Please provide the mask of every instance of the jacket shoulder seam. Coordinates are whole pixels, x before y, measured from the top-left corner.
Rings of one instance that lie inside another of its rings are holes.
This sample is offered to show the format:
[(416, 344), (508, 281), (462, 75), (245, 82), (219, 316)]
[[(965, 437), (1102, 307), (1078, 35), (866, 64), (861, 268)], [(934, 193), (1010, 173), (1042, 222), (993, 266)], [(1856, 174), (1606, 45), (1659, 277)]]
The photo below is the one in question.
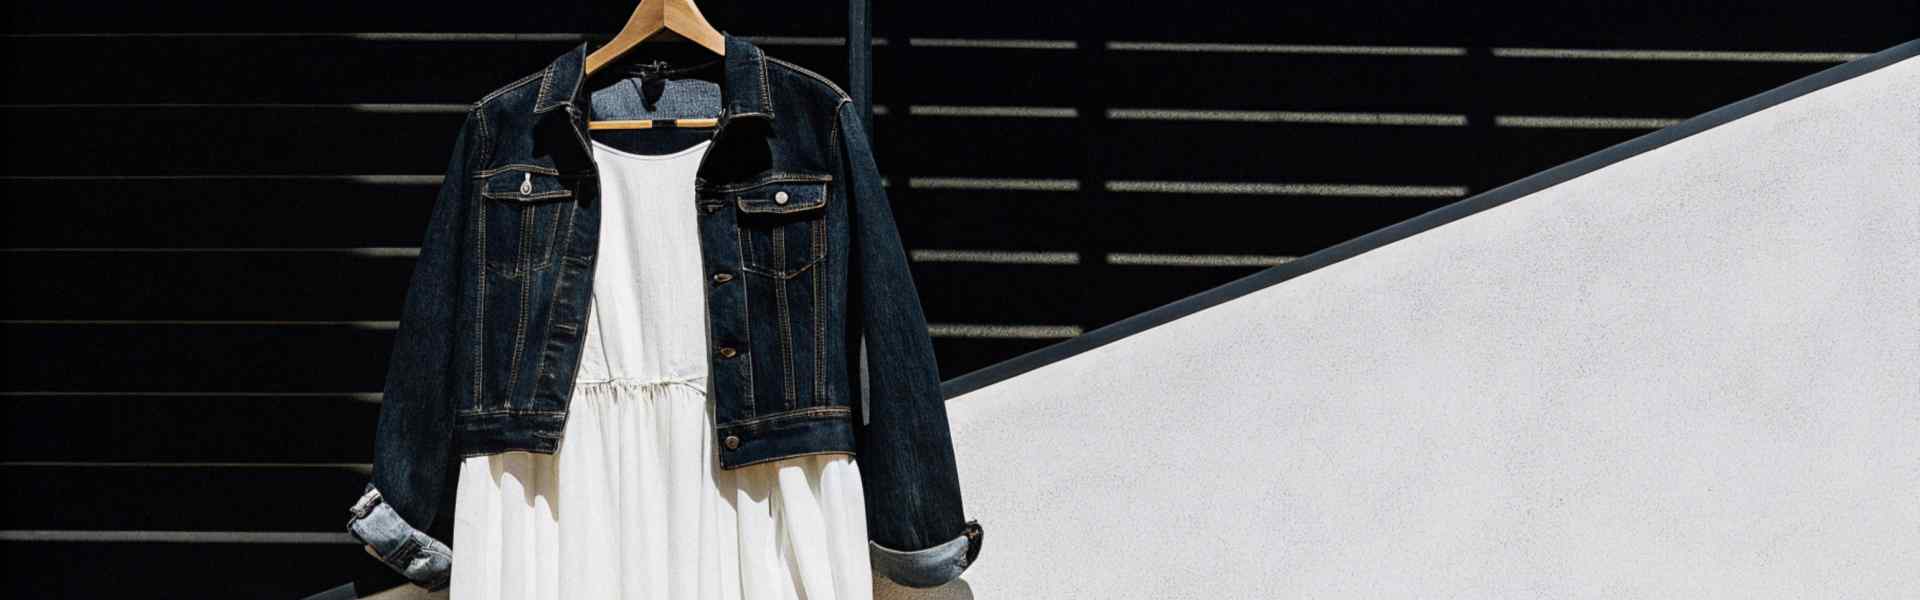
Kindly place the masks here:
[(829, 146), (830, 160), (834, 161), (836, 168), (843, 165), (843, 159), (840, 148), (841, 138), (840, 133), (843, 127), (844, 113), (845, 108), (852, 103), (851, 98), (843, 98), (835, 105), (833, 121), (829, 134)]
[(478, 125), (477, 147), (473, 157), (476, 162), (463, 166), (469, 176), (476, 166), (484, 166), (492, 160), (493, 150), (493, 141), (485, 110), (477, 105), (470, 110)]
[(828, 78), (815, 72), (780, 58), (765, 56), (766, 60), (809, 77), (825, 85), (834, 92), (839, 100), (843, 101), (850, 100), (850, 95)]
[(475, 109), (485, 106), (501, 95), (526, 85), (534, 80), (542, 77), (547, 73), (544, 69), (524, 76), (514, 81), (494, 89), (472, 104)]

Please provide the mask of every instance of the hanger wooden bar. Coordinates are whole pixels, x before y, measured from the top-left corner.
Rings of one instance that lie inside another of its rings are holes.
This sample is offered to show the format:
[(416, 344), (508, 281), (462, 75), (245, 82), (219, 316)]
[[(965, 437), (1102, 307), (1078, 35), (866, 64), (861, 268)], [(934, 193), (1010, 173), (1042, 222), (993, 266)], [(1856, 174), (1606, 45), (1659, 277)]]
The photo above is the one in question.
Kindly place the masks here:
[[(642, 0), (633, 12), (624, 27), (605, 45), (597, 49), (586, 58), (583, 77), (591, 74), (625, 54), (640, 44), (664, 32), (667, 38), (681, 37), (724, 57), (726, 52), (724, 36), (706, 20), (691, 0)], [(665, 128), (700, 128), (717, 126), (718, 118), (683, 118), (675, 119), (589, 121), (589, 130), (607, 130)]]
[(616, 120), (594, 121), (589, 122), (589, 130), (619, 130), (665, 128), (712, 128), (717, 126), (718, 118), (678, 118), (676, 119), (639, 120)]

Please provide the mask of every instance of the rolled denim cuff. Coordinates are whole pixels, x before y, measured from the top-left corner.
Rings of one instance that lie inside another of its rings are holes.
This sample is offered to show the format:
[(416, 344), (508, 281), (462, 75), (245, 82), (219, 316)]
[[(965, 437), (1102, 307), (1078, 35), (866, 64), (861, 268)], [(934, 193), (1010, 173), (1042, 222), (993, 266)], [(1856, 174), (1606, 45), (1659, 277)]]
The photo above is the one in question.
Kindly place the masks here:
[(949, 541), (924, 549), (912, 551), (895, 550), (869, 541), (870, 562), (875, 573), (901, 585), (917, 588), (928, 588), (942, 585), (956, 578), (974, 562), (980, 550), (983, 532), (977, 521), (968, 521), (961, 535)]
[(425, 533), (412, 527), (389, 505), (383, 501), (378, 490), (370, 483), (359, 500), (348, 510), (352, 516), (348, 522), (348, 530), (353, 537), (371, 547), (380, 560), (415, 584), (431, 592), (446, 589), (450, 583), (452, 553), (449, 547)]

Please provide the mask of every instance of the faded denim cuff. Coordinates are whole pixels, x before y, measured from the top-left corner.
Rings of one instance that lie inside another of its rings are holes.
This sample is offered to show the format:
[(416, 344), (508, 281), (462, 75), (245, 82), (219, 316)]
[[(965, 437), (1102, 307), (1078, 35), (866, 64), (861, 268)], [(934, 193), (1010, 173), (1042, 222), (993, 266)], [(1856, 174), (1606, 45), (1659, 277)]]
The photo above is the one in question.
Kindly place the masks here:
[(423, 532), (412, 527), (382, 499), (378, 490), (370, 482), (360, 498), (349, 510), (352, 516), (348, 522), (348, 530), (353, 537), (372, 548), (377, 558), (415, 584), (431, 592), (446, 589), (450, 583), (452, 553), (449, 547)]
[(917, 588), (929, 588), (944, 584), (956, 578), (974, 562), (980, 550), (983, 531), (977, 521), (968, 521), (960, 536), (929, 548), (912, 551), (893, 550), (874, 542), (869, 542), (870, 560), (874, 573), (905, 586)]

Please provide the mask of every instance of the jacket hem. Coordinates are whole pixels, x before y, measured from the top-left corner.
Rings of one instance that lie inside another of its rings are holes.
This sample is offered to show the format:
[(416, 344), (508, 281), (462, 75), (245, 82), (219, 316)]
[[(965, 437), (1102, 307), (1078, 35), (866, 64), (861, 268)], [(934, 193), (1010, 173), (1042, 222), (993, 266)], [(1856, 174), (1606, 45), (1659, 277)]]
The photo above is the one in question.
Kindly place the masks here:
[(812, 454), (855, 454), (855, 440), (847, 407), (814, 407), (761, 417), (741, 424), (720, 425), (715, 428), (716, 450), (721, 469), (728, 470), (779, 459)]

